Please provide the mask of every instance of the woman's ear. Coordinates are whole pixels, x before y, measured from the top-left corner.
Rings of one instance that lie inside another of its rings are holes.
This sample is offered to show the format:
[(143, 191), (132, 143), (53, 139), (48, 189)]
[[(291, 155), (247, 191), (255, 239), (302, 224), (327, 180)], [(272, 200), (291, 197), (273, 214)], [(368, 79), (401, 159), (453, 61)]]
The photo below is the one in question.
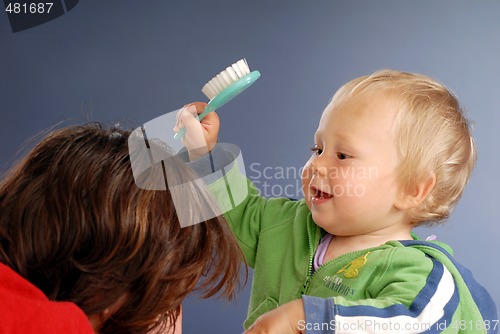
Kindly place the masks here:
[(422, 203), (427, 197), (434, 187), (436, 183), (436, 177), (434, 173), (430, 173), (427, 177), (423, 178), (410, 189), (405, 190), (402, 192), (400, 197), (397, 201), (395, 206), (401, 210), (407, 210), (415, 207)]

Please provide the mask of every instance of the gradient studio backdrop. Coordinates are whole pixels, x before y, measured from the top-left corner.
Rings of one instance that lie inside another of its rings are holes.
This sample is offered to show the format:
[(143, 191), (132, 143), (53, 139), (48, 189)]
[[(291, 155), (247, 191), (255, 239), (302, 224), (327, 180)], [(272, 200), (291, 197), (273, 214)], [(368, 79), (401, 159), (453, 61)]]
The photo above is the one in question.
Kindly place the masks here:
[[(45, 24), (15, 33), (11, 29), (6, 13), (0, 13), (0, 164), (8, 164), (26, 139), (62, 121), (65, 126), (92, 120), (134, 127), (192, 101), (205, 99), (200, 90), (204, 83), (221, 70), (241, 57), (246, 57), (252, 69), (260, 70), (262, 78), (248, 90), (220, 110), (222, 125), (220, 140), (241, 146), (249, 176), (276, 194), (288, 184), (297, 184), (293, 174), (267, 179), (261, 174), (266, 166), (269, 173), (281, 168), (300, 169), (309, 156), (314, 133), (322, 111), (334, 91), (348, 80), (384, 67), (419, 72), (435, 77), (455, 92), (475, 124), (474, 133), (479, 149), (479, 161), (464, 195), (452, 217), (444, 227), (418, 230), (423, 237), (434, 234), (454, 247), (456, 257), (473, 271), (475, 276), (492, 294), (496, 302), (500, 304), (499, 268), (497, 259), (500, 254), (500, 194), (499, 124), (500, 120), (500, 1), (352, 1), (273, 1), (259, 0), (163, 1), (87, 0), (79, 3), (67, 13)], [(228, 304), (223, 300), (202, 301), (190, 296), (184, 303), (184, 333), (241, 333), (251, 285), (250, 281), (234, 303)]]

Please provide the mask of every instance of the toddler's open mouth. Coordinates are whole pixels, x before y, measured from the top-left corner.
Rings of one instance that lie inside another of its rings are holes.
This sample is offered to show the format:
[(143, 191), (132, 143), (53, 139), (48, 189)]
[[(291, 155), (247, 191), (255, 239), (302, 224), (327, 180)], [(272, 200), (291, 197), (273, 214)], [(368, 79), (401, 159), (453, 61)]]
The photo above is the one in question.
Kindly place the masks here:
[(333, 195), (323, 190), (321, 190), (314, 186), (311, 187), (312, 195), (312, 203), (315, 204), (320, 204), (334, 197), (333, 196)]

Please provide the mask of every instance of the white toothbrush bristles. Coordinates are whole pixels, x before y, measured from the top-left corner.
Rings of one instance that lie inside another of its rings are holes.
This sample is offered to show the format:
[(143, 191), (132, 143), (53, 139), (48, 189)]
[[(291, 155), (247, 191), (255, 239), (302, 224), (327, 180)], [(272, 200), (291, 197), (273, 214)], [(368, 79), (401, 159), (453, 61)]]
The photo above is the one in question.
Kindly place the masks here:
[(230, 85), (251, 72), (245, 58), (241, 59), (229, 67), (222, 71), (203, 86), (202, 91), (210, 100)]

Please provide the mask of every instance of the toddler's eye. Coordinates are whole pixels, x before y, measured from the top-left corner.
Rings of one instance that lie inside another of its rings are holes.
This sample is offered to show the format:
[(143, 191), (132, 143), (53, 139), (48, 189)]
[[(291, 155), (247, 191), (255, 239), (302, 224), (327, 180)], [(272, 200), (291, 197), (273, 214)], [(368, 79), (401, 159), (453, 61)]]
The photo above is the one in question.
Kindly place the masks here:
[(343, 160), (348, 159), (353, 157), (349, 155), (341, 152), (339, 152), (338, 151), (337, 156), (339, 160)]
[(321, 155), (322, 151), (322, 149), (317, 146), (319, 145), (315, 145), (315, 146), (310, 148), (312, 152), (313, 150), (314, 154), (315, 155)]

